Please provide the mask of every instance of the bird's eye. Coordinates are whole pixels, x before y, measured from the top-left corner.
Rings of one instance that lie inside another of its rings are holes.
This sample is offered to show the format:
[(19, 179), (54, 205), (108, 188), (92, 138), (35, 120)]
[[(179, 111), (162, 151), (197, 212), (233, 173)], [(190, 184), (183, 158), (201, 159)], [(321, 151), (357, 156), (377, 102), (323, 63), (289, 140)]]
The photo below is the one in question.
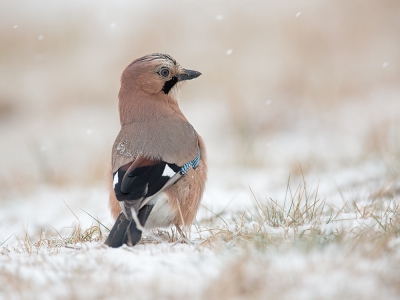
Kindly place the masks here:
[(164, 77), (168, 77), (170, 72), (169, 69), (165, 68), (162, 68), (159, 72), (160, 75)]

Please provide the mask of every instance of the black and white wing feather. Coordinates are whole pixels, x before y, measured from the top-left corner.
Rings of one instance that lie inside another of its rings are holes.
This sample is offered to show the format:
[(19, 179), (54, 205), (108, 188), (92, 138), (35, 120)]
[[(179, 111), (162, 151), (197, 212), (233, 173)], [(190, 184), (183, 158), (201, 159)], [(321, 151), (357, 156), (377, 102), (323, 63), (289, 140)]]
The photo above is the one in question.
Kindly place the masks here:
[[(181, 167), (161, 161), (152, 161), (150, 165), (139, 166), (135, 168), (128, 168), (128, 169), (121, 167), (118, 171), (113, 174), (114, 190), (118, 201), (126, 201), (137, 210), (148, 202), (147, 199), (152, 198), (157, 194), (177, 181), (182, 176), (181, 172)], [(145, 164), (149, 164), (149, 160), (146, 160)]]

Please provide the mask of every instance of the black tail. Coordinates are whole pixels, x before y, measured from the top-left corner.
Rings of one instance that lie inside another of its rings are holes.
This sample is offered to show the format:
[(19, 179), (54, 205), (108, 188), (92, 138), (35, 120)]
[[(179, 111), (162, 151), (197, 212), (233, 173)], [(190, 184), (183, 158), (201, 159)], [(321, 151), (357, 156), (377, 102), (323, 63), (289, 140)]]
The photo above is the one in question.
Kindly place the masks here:
[[(126, 244), (129, 246), (133, 246), (139, 242), (141, 238), (142, 232), (137, 228), (134, 220), (127, 220), (124, 214), (121, 212), (112, 228), (108, 237), (105, 242), (105, 244), (111, 247), (116, 248)], [(144, 226), (147, 219), (150, 214), (153, 207), (152, 205), (146, 205), (141, 208), (138, 214), (138, 218), (142, 226)]]

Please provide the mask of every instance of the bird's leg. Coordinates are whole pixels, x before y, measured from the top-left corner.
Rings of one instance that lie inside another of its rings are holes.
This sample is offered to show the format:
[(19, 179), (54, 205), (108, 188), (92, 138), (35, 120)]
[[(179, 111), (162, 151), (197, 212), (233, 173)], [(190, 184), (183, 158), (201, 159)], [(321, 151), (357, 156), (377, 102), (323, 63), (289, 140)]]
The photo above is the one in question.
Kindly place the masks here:
[[(185, 224), (182, 212), (180, 206), (180, 204), (178, 198), (176, 198), (178, 208), (180, 215), (181, 221), (183, 225), (184, 227), (185, 225)], [(175, 223), (175, 226), (180, 234), (182, 238), (186, 239), (186, 237), (183, 233), (181, 229), (179, 224), (177, 223)]]
[(182, 237), (186, 239), (186, 235), (183, 233), (182, 229), (181, 229), (179, 224), (175, 224), (175, 226), (177, 230), (181, 236)]
[(175, 226), (177, 230), (181, 236), (173, 245), (174, 246), (179, 243), (181, 243), (192, 244), (193, 246), (193, 242), (192, 242), (187, 238), (185, 233), (182, 230), (179, 224), (175, 224)]

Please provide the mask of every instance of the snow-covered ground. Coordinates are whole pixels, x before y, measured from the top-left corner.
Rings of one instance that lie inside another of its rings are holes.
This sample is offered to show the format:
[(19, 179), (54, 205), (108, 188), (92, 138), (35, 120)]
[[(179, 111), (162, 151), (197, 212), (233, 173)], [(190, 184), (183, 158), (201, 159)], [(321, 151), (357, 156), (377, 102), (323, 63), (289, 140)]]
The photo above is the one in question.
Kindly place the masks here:
[(398, 283), (399, 253), (393, 250), (399, 244), (379, 253), (357, 248), (332, 245), (319, 249), (301, 249), (286, 246), (260, 251), (253, 249), (238, 249), (232, 248), (216, 250), (200, 249), (190, 245), (155, 244), (139, 245), (135, 248), (107, 249), (95, 243), (86, 243), (81, 250), (62, 249), (52, 253), (19, 254), (15, 253), (2, 256), (0, 277), (3, 283), (1, 293), (2, 299), (110, 299), (121, 298), (158, 299), (202, 299), (206, 298), (217, 299), (225, 298), (276, 299), (398, 299)]
[[(400, 294), (398, 272), (400, 267), (399, 208), (399, 183), (382, 180), (386, 176), (377, 170), (372, 174), (370, 166), (365, 165), (355, 169), (339, 172), (333, 180), (321, 179), (319, 185), (301, 181), (298, 185), (291, 183), (289, 190), (284, 184), (259, 197), (262, 187), (230, 187), (229, 175), (212, 169), (208, 187), (196, 222), (188, 236), (189, 242), (184, 243), (174, 230), (146, 232), (142, 243), (132, 248), (111, 249), (102, 244), (113, 222), (107, 210), (107, 191), (102, 185), (89, 188), (58, 188), (41, 186), (30, 198), (15, 198), (3, 202), (0, 217), (1, 256), (0, 280), (3, 284), (0, 293), (1, 299), (111, 299), (115, 298), (166, 299), (240, 298), (303, 299), (397, 299)], [(260, 177), (267, 182), (269, 177), (261, 172), (247, 172), (249, 183)], [(334, 184), (344, 177), (350, 186)], [(230, 177), (239, 170), (230, 170)]]

